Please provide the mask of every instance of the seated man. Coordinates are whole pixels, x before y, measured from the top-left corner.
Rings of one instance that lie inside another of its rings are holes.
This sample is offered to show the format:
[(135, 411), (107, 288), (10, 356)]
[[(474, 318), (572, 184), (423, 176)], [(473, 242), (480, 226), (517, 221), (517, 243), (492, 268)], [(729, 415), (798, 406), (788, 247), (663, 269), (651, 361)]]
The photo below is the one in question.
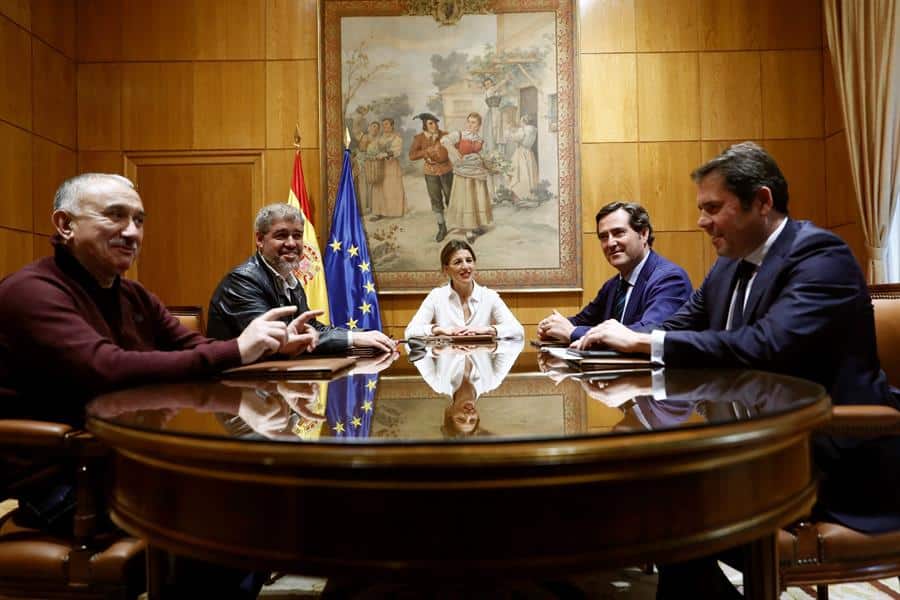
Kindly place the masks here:
[(0, 282), (0, 394), (15, 398), (4, 403), (4, 417), (23, 416), (58, 418), (79, 417), (86, 401), (99, 393), (141, 384), (214, 374), (226, 368), (248, 363), (279, 349), (285, 342), (298, 343), (297, 336), (287, 338), (287, 327), (280, 321), (297, 310), (287, 308), (265, 314), (227, 341), (214, 341), (187, 330), (152, 294), (136, 282), (121, 277), (137, 258), (143, 238), (144, 207), (130, 180), (118, 175), (84, 174), (65, 181), (56, 192), (52, 219), (57, 232), (52, 239), (56, 256), (34, 262)]
[[(157, 298), (138, 283), (122, 277), (137, 257), (143, 240), (144, 207), (130, 180), (118, 175), (82, 174), (65, 181), (56, 192), (53, 213), (55, 255), (32, 263), (0, 282), (0, 397), (4, 397), (1, 416), (8, 418), (34, 418), (81, 423), (86, 401), (100, 393), (137, 385), (211, 375), (227, 368), (254, 361), (285, 346), (308, 343), (309, 337), (289, 334), (289, 326), (280, 321), (296, 311), (295, 307), (277, 308), (249, 322), (236, 338), (217, 342), (185, 329)], [(180, 597), (194, 597), (197, 592), (224, 597), (255, 597), (263, 581), (262, 575), (177, 558), (174, 588), (165, 593)], [(62, 478), (52, 486), (54, 503), (47, 515), (68, 504), (74, 482)], [(45, 507), (46, 489), (23, 489), (19, 495), (37, 501), (29, 504)], [(311, 314), (292, 321), (290, 328), (301, 331)], [(34, 515), (40, 524), (43, 514)]]
[[(746, 142), (732, 146), (693, 172), (700, 214), (698, 225), (709, 234), (719, 258), (687, 304), (649, 333), (632, 331), (612, 319), (599, 324), (573, 345), (584, 348), (601, 344), (623, 352), (643, 352), (667, 367), (740, 367), (788, 374), (818, 382), (829, 392), (834, 404), (880, 404), (896, 406), (876, 353), (873, 308), (863, 275), (848, 246), (837, 236), (806, 221), (794, 221), (788, 217), (788, 185), (773, 158), (757, 144)], [(889, 499), (895, 508), (900, 502), (900, 487), (893, 483), (894, 473), (873, 473), (871, 465), (895, 463), (891, 448), (876, 450), (877, 459), (855, 460), (858, 450), (839, 438), (814, 438), (816, 464), (824, 471), (826, 483), (847, 469), (848, 460), (879, 491), (875, 496)], [(662, 565), (657, 598), (709, 598), (741, 597), (726, 582), (711, 557), (677, 565)], [(830, 509), (834, 501), (827, 485), (821, 487), (816, 511), (823, 511), (852, 528), (860, 523)], [(894, 525), (890, 514), (877, 518), (867, 517), (869, 531), (887, 531)], [(725, 558), (738, 565), (733, 553)]]
[(603, 207), (596, 215), (596, 229), (605, 258), (619, 273), (604, 284), (594, 299), (578, 314), (567, 319), (555, 311), (538, 324), (539, 339), (571, 342), (580, 339), (591, 327), (609, 319), (614, 319), (634, 329), (664, 321), (687, 301), (692, 291), (691, 283), (685, 270), (651, 250), (654, 238), (648, 212), (636, 203), (613, 202)]
[[(259, 211), (255, 220), (256, 253), (225, 276), (214, 292), (209, 305), (208, 333), (212, 338), (225, 339), (231, 337), (260, 315), (276, 307), (296, 307), (299, 314), (307, 313), (309, 309), (305, 293), (294, 273), (302, 260), (304, 217), (299, 210), (287, 204), (280, 203), (266, 206)], [(381, 353), (394, 351), (397, 343), (380, 331), (349, 331), (343, 328), (327, 326), (312, 319), (304, 330), (315, 337), (311, 344), (294, 345), (281, 350), (284, 355), (314, 350), (323, 354), (345, 353), (350, 347), (370, 347)]]

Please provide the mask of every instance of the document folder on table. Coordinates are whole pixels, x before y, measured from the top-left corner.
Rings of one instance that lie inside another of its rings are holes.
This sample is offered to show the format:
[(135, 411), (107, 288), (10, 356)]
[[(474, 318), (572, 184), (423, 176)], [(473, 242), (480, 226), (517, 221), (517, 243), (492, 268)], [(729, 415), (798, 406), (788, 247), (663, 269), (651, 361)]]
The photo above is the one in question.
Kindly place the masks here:
[(229, 369), (222, 373), (223, 377), (238, 378), (253, 378), (261, 376), (279, 378), (327, 379), (335, 376), (352, 367), (357, 362), (355, 357), (312, 357), (299, 359), (264, 361)]
[(570, 348), (560, 348), (548, 347), (541, 350), (565, 361), (570, 365), (586, 373), (611, 370), (648, 370), (652, 369), (652, 363), (646, 355), (629, 355), (610, 350), (578, 350)]
[(487, 334), (479, 335), (459, 335), (451, 336), (447, 335), (433, 336), (425, 336), (417, 338), (425, 342), (426, 345), (461, 345), (465, 346), (472, 345), (489, 345), (493, 344), (498, 340), (493, 335)]

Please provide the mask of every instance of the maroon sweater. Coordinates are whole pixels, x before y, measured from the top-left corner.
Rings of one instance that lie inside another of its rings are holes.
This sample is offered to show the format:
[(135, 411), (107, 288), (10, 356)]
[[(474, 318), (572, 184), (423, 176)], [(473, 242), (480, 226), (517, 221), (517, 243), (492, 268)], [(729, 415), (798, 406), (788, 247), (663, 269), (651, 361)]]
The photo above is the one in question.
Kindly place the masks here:
[(0, 282), (0, 396), (13, 396), (0, 402), (0, 416), (40, 416), (60, 411), (80, 411), (86, 400), (102, 392), (153, 382), (170, 381), (212, 374), (241, 363), (237, 340), (213, 341), (187, 329), (163, 306), (159, 299), (134, 281), (118, 278), (111, 288), (102, 288), (65, 248), (57, 245), (55, 257), (36, 261)]

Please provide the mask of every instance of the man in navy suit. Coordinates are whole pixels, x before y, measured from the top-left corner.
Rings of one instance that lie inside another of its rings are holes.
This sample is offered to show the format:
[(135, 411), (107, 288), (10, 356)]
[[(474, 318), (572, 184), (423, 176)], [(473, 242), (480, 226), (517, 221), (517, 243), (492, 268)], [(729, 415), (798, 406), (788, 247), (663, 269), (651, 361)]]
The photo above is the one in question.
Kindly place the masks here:
[[(637, 333), (610, 319), (594, 328), (575, 345), (585, 348), (601, 344), (624, 352), (642, 352), (668, 367), (741, 367), (789, 374), (817, 382), (828, 390), (835, 404), (871, 404), (898, 405), (891, 395), (876, 353), (873, 308), (863, 276), (848, 246), (835, 235), (808, 222), (788, 218), (788, 185), (773, 158), (758, 145), (747, 142), (732, 146), (691, 174), (697, 186), (698, 224), (710, 237), (719, 257), (702, 284), (687, 303), (665, 322)], [(897, 527), (900, 487), (896, 468), (876, 469), (872, 466), (897, 465), (897, 443), (892, 439), (877, 447), (819, 435), (814, 441), (816, 463), (825, 474), (815, 512), (864, 531), (886, 531)], [(741, 597), (724, 580), (712, 557), (675, 565), (661, 565), (657, 599)], [(834, 491), (849, 471), (856, 474), (855, 482), (879, 489), (876, 494), (860, 494), (856, 486), (853, 495), (880, 500), (866, 505), (858, 498), (851, 504)]]
[(619, 273), (604, 284), (594, 299), (575, 316), (567, 318), (555, 311), (541, 321), (538, 327), (538, 335), (542, 340), (576, 341), (586, 334), (591, 327), (609, 319), (614, 319), (632, 328), (639, 328), (664, 321), (689, 298), (692, 291), (691, 283), (684, 269), (653, 251), (654, 234), (648, 213), (643, 207), (635, 203), (613, 202), (600, 209), (596, 216), (596, 230), (606, 259)]

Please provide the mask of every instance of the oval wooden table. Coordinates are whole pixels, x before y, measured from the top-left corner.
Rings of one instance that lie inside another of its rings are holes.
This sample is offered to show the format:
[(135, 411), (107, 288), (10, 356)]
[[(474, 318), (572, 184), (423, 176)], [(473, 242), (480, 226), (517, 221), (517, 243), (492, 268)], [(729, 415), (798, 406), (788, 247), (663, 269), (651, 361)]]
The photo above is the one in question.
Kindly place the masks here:
[[(381, 375), (356, 375), (328, 383), (235, 381), (152, 386), (101, 396), (89, 408), (89, 429), (115, 450), (111, 510), (116, 524), (166, 551), (241, 567), (328, 576), (404, 574), (414, 576), (548, 577), (644, 563), (682, 561), (746, 543), (751, 549), (745, 589), (749, 598), (777, 598), (778, 590), (774, 535), (778, 528), (806, 514), (815, 500), (809, 435), (829, 418), (830, 402), (821, 386), (797, 379), (756, 372), (692, 370), (580, 381), (567, 377), (557, 384), (536, 371), (534, 355), (524, 354), (502, 383), (478, 373), (468, 399), (441, 394), (447, 373), (415, 371), (403, 357)], [(476, 431), (461, 437), (455, 429), (473, 409), (477, 415)], [(492, 358), (479, 357), (483, 367), (496, 368)]]

